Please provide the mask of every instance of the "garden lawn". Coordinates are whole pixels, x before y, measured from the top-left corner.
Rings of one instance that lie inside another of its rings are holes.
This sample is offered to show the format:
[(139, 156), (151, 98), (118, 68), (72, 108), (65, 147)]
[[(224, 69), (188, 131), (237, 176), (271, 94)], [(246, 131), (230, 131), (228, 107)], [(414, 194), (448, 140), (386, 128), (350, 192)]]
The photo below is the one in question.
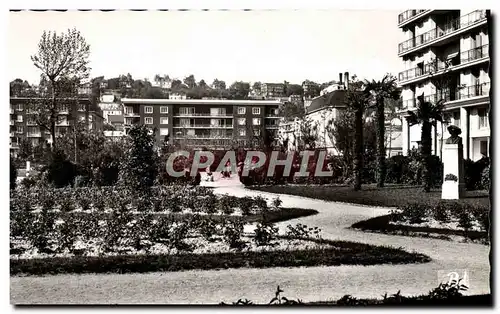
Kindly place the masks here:
[[(428, 193), (423, 192), (422, 187), (395, 185), (389, 185), (383, 188), (377, 188), (376, 185), (363, 185), (362, 191), (354, 191), (352, 187), (348, 186), (330, 186), (308, 185), (277, 185), (275, 186), (255, 186), (249, 187), (249, 189), (273, 193), (294, 195), (299, 196), (323, 200), (367, 205), (371, 206), (394, 207), (402, 206), (412, 202), (423, 203), (432, 203), (441, 199), (441, 190), (435, 189)], [(490, 206), (488, 192), (484, 191), (467, 191), (465, 198), (459, 201), (473, 205)]]

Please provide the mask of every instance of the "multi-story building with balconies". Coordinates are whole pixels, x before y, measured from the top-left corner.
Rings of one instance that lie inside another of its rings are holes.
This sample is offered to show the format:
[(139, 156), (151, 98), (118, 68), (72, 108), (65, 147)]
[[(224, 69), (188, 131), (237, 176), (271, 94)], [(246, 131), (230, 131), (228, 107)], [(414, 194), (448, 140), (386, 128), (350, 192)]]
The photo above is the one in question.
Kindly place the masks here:
[(187, 99), (121, 99), (124, 106), (125, 127), (126, 131), (132, 125), (144, 125), (157, 129), (156, 136), (157, 143), (161, 145), (168, 134), (170, 144), (196, 148), (227, 149), (236, 144), (240, 146), (247, 147), (256, 137), (263, 136), (264, 132), (270, 132), (276, 139), (279, 119), (278, 110), (281, 103), (277, 101), (261, 100), (209, 100)]
[[(417, 97), (424, 94), (425, 100), (434, 103), (444, 99), (447, 116), (451, 117), (449, 122), (461, 128), (464, 148), (464, 158), (475, 160), (488, 155), (488, 148), (490, 141), (490, 129), (488, 121), (490, 78), (489, 79), (488, 28), (485, 10), (407, 10), (399, 15), (399, 25), (405, 40), (399, 44), (398, 55), (402, 60), (403, 71), (399, 73), (398, 82), (402, 89), (403, 117), (409, 111), (416, 109)], [(403, 119), (403, 153), (407, 154), (408, 150), (419, 145), (421, 134), (421, 126), (415, 125), (410, 127), (405, 119)], [(432, 148), (434, 154), (440, 155), (442, 144), (449, 136), (446, 124), (438, 125), (433, 129)]]
[(285, 84), (283, 83), (262, 83), (261, 86), (261, 93), (263, 97), (268, 98), (274, 98), (285, 97)]
[[(32, 103), (37, 100), (32, 95), (28, 96), (23, 94), (10, 97), (10, 150), (13, 155), (16, 155), (22, 140), (27, 139), (35, 146), (46, 143), (50, 144), (52, 141), (49, 131), (38, 125), (36, 121), (36, 114)], [(84, 123), (89, 130), (98, 130), (102, 129), (103, 120), (102, 116), (99, 112), (92, 110), (91, 101), (90, 97), (81, 95), (81, 97), (77, 97), (66, 103), (61, 103), (58, 109), (58, 115), (56, 125), (56, 136), (64, 135), (76, 122)]]

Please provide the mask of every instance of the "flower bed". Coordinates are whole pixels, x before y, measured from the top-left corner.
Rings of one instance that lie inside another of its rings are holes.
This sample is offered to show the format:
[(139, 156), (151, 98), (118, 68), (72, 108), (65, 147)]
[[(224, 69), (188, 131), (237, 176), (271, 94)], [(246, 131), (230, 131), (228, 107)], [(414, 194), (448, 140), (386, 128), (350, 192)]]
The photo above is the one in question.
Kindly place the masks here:
[(468, 204), (455, 201), (447, 201), (443, 200), (432, 203), (412, 203), (399, 207), (390, 214), (355, 223), (352, 227), (358, 229), (407, 235), (426, 236), (452, 240), (458, 238), (466, 238), (472, 240), (478, 240), (482, 243), (488, 243), (489, 221), (489, 207), (485, 206)]

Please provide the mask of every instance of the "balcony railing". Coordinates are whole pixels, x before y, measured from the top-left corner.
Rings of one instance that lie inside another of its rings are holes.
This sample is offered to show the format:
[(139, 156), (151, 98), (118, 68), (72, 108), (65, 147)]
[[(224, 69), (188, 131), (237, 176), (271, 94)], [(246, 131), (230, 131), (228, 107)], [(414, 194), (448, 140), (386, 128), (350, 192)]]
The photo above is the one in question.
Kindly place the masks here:
[(428, 10), (426, 9), (421, 9), (419, 10), (415, 9), (411, 9), (406, 11), (405, 11), (398, 16), (398, 24), (400, 24), (409, 19), (417, 15), (426, 11)]
[(478, 22), (486, 18), (486, 14), (485, 10), (477, 10), (465, 15), (460, 17), (446, 24), (442, 27), (437, 27), (429, 31), (422, 34), (416, 36), (399, 44), (398, 50), (400, 54), (406, 51), (423, 45), (435, 39), (455, 32), (463, 28)]
[(225, 135), (221, 136), (213, 135), (175, 135), (173, 139), (192, 139), (196, 140), (201, 139), (232, 139), (232, 135)]
[(462, 52), (460, 55), (460, 60), (461, 64), (470, 62), (479, 59), (484, 58), (489, 56), (489, 45), (487, 44), (480, 47), (474, 48), (467, 51)]
[(452, 66), (447, 66), (446, 62), (441, 61), (439, 60), (427, 63), (422, 67), (417, 67), (407, 70), (400, 72), (398, 78), (400, 82), (405, 81), (422, 76), (432, 73), (435, 73), (446, 69), (447, 68), (451, 69), (454, 67), (468, 63), (478, 59), (488, 57), (488, 45), (483, 45), (483, 46), (465, 51), (460, 54), (460, 63), (456, 65)]
[(210, 113), (177, 113), (173, 115), (176, 117), (185, 117), (198, 116), (217, 117), (232, 117), (232, 114), (226, 113), (212, 113), (208, 112)]
[[(428, 95), (424, 95), (424, 101), (433, 103), (434, 104), (443, 99), (446, 102), (469, 99), (473, 97), (488, 96), (490, 89), (490, 83), (487, 82), (464, 87), (462, 88), (458, 88), (454, 93), (446, 92), (442, 92)], [(415, 108), (417, 103), (417, 99), (411, 99), (403, 101), (403, 108)]]
[(126, 112), (125, 111), (124, 116), (133, 117), (140, 116), (140, 113), (136, 112)]
[(186, 125), (176, 124), (175, 123), (174, 128), (233, 128), (233, 126), (232, 124), (222, 125), (202, 124), (194, 124)]
[(39, 132), (37, 133), (29, 133), (28, 132), (27, 137), (41, 137), (41, 133)]

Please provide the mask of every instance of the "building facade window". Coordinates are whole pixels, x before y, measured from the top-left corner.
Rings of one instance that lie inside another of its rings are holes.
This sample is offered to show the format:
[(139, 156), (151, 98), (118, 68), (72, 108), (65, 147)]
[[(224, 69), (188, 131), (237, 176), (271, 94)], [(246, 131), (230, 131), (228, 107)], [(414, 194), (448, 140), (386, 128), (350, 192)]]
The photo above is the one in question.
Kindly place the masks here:
[(261, 130), (259, 129), (254, 129), (254, 135), (256, 136), (260, 136), (261, 134)]
[(16, 108), (18, 111), (22, 111), (23, 109), (23, 104), (19, 103), (19, 105), (18, 103)]
[(28, 127), (28, 136), (33, 135), (39, 135), (40, 133), (39, 128), (37, 127)]
[(167, 107), (164, 106), (160, 107), (160, 113), (163, 114), (168, 114), (168, 107)]
[(253, 118), (253, 125), (261, 125), (261, 119), (259, 118)]
[(246, 136), (246, 130), (244, 129), (239, 129), (239, 136)]
[(183, 107), (179, 108), (179, 114), (182, 115), (187, 115), (194, 114), (194, 108), (192, 107)]
[(145, 124), (153, 124), (153, 117), (145, 117)]
[(21, 133), (25, 133), (24, 132), (23, 126), (17, 126), (16, 129), (16, 133), (23, 134)]
[(169, 134), (169, 129), (167, 128), (160, 128), (160, 134), (161, 136), (165, 136)]
[(225, 116), (226, 114), (226, 108), (210, 108), (210, 115), (213, 116)]
[(160, 124), (168, 124), (168, 117), (161, 117)]
[(460, 127), (460, 112), (457, 112), (457, 111), (453, 113), (453, 125)]
[(19, 122), (23, 122), (23, 116), (21, 115), (17, 115), (17, 120), (15, 121)]
[(261, 111), (259, 107), (252, 107), (252, 114), (255, 115), (260, 115)]
[(487, 117), (486, 109), (482, 108), (480, 109), (478, 109), (479, 127), (480, 129), (485, 128), (488, 126)]
[(125, 108), (125, 114), (133, 114), (133, 107), (128, 106), (126, 107)]
[(246, 123), (246, 119), (244, 118), (239, 118), (238, 121), (238, 125), (245, 125)]
[(242, 115), (246, 113), (246, 108), (244, 107), (238, 107), (238, 114)]
[(150, 114), (154, 113), (153, 112), (153, 107), (151, 106), (146, 106), (145, 109), (145, 113)]

